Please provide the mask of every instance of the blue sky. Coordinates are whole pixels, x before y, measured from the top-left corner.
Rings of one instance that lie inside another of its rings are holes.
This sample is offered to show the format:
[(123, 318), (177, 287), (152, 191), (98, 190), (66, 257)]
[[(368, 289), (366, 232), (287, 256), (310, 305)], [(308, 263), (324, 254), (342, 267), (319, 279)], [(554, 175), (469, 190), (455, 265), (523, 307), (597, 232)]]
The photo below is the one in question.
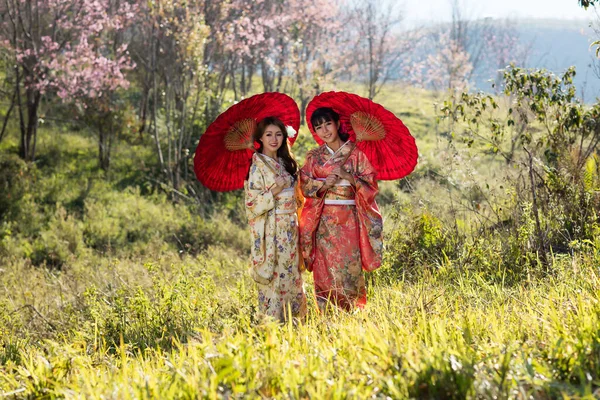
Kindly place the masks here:
[[(461, 0), (466, 18), (480, 18), (484, 17), (503, 18), (507, 17), (516, 18), (548, 18), (571, 19), (595, 19), (596, 13), (593, 9), (585, 10), (578, 6), (577, 0)], [(399, 9), (404, 10), (407, 22), (422, 21), (438, 22), (450, 19), (450, 0), (391, 0), (398, 3)]]

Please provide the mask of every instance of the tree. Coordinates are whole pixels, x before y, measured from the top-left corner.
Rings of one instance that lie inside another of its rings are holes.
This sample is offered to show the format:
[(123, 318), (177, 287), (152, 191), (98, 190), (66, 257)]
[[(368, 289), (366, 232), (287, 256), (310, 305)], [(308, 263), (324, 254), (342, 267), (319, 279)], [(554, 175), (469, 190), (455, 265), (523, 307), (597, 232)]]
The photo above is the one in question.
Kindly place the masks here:
[(94, 98), (109, 90), (128, 86), (122, 71), (130, 67), (125, 53), (126, 47), (109, 48), (103, 40), (109, 34), (124, 29), (126, 19), (132, 19), (134, 9), (128, 2), (117, 0), (108, 4), (93, 0), (10, 0), (6, 2), (0, 16), (2, 43), (14, 58), (13, 78), (14, 88), (14, 102), (18, 111), (21, 136), (19, 153), (24, 160), (34, 161), (38, 126), (38, 117), (43, 96), (55, 94), (65, 101), (79, 101), (85, 97)]
[[(334, 74), (336, 70), (345, 68), (347, 59), (343, 56), (340, 50), (346, 42), (340, 37), (343, 33), (337, 3), (332, 0), (317, 0), (301, 1), (295, 0), (290, 15), (294, 16), (293, 23), (288, 27), (289, 47), (287, 51), (287, 59), (286, 68), (290, 76), (289, 83), (283, 89), (299, 101), (301, 110), (304, 111), (310, 99), (321, 92), (326, 81), (334, 79)], [(301, 118), (304, 123), (304, 112), (301, 112)]]
[[(577, 100), (573, 78), (575, 74), (574, 68), (568, 69), (561, 77), (543, 70), (526, 70), (511, 65), (503, 73), (506, 107), (499, 107), (498, 97), (480, 93), (463, 93), (446, 101), (441, 109), (442, 119), (447, 119), (452, 127), (452, 137), (491, 156), (501, 155), (515, 175), (508, 182), (519, 203), (508, 218), (515, 222), (522, 218), (532, 218), (534, 231), (526, 244), (531, 253), (538, 254), (543, 265), (548, 266), (550, 248), (567, 250), (572, 241), (594, 238), (597, 211), (600, 207), (600, 199), (596, 194), (600, 179), (596, 150), (600, 142), (600, 102), (589, 107)], [(507, 216), (495, 209), (499, 224)]]
[(80, 32), (79, 40), (67, 44), (64, 51), (54, 56), (47, 66), (50, 78), (48, 85), (48, 90), (54, 90), (63, 102), (74, 105), (79, 114), (88, 125), (94, 128), (98, 136), (98, 155), (100, 167), (105, 171), (109, 170), (111, 153), (116, 133), (121, 129), (126, 106), (120, 101), (117, 91), (129, 88), (129, 81), (124, 74), (135, 67), (127, 49), (128, 45), (122, 42), (122, 34), (133, 22), (137, 7), (128, 3), (117, 0), (109, 5), (104, 4), (96, 10), (96, 14), (88, 13), (88, 23), (101, 22), (98, 28)]
[(426, 85), (437, 90), (467, 90), (469, 83), (469, 79), (474, 68), (470, 61), (469, 55), (459, 42), (452, 39), (448, 33), (443, 32), (438, 34), (432, 46), (435, 50), (434, 54), (429, 55), (425, 64), (424, 81)]
[(597, 2), (597, 0), (579, 0), (579, 4), (580, 6), (585, 8), (586, 9), (590, 7), (591, 6), (595, 6)]
[(194, 130), (202, 104), (203, 96), (209, 97), (210, 93), (203, 93), (207, 70), (204, 64), (204, 50), (209, 34), (203, 18), (204, 3), (190, 3), (178, 0), (166, 0), (156, 4), (148, 3), (141, 6), (135, 30), (135, 59), (141, 67), (139, 78), (145, 91), (143, 105), (149, 109), (152, 135), (161, 174), (175, 199), (187, 195), (182, 187), (188, 176), (190, 152)]
[(501, 21), (494, 21), (486, 32), (484, 39), (486, 46), (486, 52), (479, 73), (480, 77), (484, 79), (489, 79), (491, 71), (497, 71), (494, 84), (499, 91), (499, 84), (503, 79), (503, 70), (512, 64), (519, 66), (523, 66), (526, 64), (531, 52), (532, 43), (524, 43), (516, 29), (514, 21), (508, 19)]
[(511, 63), (522, 65), (526, 60), (530, 51), (530, 46), (523, 44), (513, 22), (509, 20), (499, 21), (488, 18), (484, 19), (471, 19), (465, 16), (461, 0), (450, 0), (452, 15), (451, 22), (429, 30), (427, 37), (427, 47), (435, 50), (419, 64), (420, 81), (436, 90), (443, 89), (457, 89), (462, 90), (475, 80), (479, 81), (497, 77), (497, 71), (506, 67)]
[(386, 6), (379, 0), (355, 0), (345, 25), (354, 42), (351, 46), (352, 51), (351, 57), (364, 79), (369, 99), (373, 99), (379, 92), (384, 84), (391, 78), (398, 75), (403, 61), (414, 47), (418, 39), (411, 31), (400, 34), (393, 31), (402, 21), (402, 15), (397, 8), (397, 3), (391, 2)]

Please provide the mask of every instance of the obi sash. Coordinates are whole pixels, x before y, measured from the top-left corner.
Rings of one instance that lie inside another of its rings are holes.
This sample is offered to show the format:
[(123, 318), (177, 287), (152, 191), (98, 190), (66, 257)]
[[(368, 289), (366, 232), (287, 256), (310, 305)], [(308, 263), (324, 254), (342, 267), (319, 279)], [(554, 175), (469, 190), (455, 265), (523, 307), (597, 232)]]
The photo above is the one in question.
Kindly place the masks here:
[(296, 213), (297, 209), (297, 204), (295, 196), (295, 192), (294, 187), (290, 187), (282, 190), (279, 194), (275, 196), (275, 214), (289, 214)]
[[(324, 205), (349, 205), (356, 206), (355, 194), (355, 190), (349, 181), (343, 179), (338, 181), (335, 185), (326, 192), (324, 200)], [(316, 180), (325, 181), (325, 178), (316, 178)]]

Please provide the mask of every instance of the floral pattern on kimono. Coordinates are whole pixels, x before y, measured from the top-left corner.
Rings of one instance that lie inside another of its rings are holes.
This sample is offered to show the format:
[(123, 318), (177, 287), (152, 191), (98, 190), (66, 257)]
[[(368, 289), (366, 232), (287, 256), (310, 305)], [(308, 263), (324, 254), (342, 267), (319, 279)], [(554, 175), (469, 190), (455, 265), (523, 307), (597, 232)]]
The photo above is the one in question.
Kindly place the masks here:
[[(314, 274), (315, 292), (320, 309), (330, 302), (344, 309), (351, 309), (356, 306), (363, 307), (366, 303), (366, 292), (363, 271), (373, 271), (381, 265), (383, 245), (382, 231), (383, 227), (382, 218), (375, 200), (378, 189), (376, 178), (376, 172), (363, 152), (350, 142), (334, 153), (325, 145), (308, 153), (306, 161), (300, 172), (301, 187), (306, 199), (300, 221), (301, 248), (306, 266)], [(324, 194), (318, 190), (325, 185), (324, 180), (346, 157), (351, 152), (343, 167), (354, 176), (355, 186), (338, 184)], [(326, 199), (355, 201), (356, 205), (338, 204), (325, 204)]]
[[(258, 284), (259, 299), (259, 312), (283, 321), (291, 310), (291, 316), (302, 318), (306, 312), (306, 301), (301, 274), (303, 265), (300, 261), (298, 221), (297, 212), (302, 201), (297, 184), (289, 173), (283, 168), (282, 163), (264, 155), (254, 154), (248, 180), (245, 183), (245, 206), (251, 233), (251, 253), (252, 265), (250, 269), (252, 277)], [(276, 175), (267, 167), (267, 161), (288, 183), (288, 187), (275, 197), (270, 190), (275, 184)]]

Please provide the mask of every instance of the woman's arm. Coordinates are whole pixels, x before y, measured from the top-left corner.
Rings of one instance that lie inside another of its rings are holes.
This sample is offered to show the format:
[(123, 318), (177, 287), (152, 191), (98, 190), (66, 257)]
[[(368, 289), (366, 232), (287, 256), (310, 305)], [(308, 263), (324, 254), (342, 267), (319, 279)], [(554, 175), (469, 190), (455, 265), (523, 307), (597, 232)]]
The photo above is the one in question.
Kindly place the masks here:
[(355, 149), (356, 153), (356, 163), (354, 167), (354, 171), (350, 174), (353, 176), (357, 196), (360, 196), (367, 203), (375, 202), (375, 198), (378, 192), (378, 185), (376, 177), (376, 171), (364, 153), (358, 149)]
[(303, 195), (308, 198), (317, 198), (322, 196), (324, 192), (327, 188), (323, 188), (327, 182), (318, 180), (313, 178), (314, 174), (314, 160), (310, 151), (307, 156), (306, 161), (299, 173), (300, 181), (300, 185)]
[(245, 187), (245, 202), (246, 212), (249, 219), (255, 218), (275, 208), (275, 203), (274, 194), (271, 188), (266, 187), (262, 168), (254, 159), (250, 169), (249, 177)]

